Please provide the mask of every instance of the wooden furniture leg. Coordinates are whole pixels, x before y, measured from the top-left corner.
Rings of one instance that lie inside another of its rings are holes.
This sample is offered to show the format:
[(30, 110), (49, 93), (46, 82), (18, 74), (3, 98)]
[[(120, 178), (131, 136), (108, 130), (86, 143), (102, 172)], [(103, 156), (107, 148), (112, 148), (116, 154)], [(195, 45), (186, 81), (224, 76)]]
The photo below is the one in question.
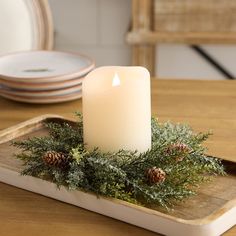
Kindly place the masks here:
[(151, 45), (133, 45), (132, 48), (132, 65), (141, 66), (143, 66), (147, 68), (152, 76), (156, 75), (155, 74), (155, 46)]
[[(153, 22), (152, 18), (153, 16), (153, 1), (149, 0), (133, 0), (132, 3), (132, 31), (135, 32), (147, 32), (152, 30)], [(146, 67), (150, 72), (152, 76), (155, 74), (155, 45), (151, 45), (147, 44), (143, 45), (136, 44), (132, 46), (132, 64), (134, 65), (138, 65)]]

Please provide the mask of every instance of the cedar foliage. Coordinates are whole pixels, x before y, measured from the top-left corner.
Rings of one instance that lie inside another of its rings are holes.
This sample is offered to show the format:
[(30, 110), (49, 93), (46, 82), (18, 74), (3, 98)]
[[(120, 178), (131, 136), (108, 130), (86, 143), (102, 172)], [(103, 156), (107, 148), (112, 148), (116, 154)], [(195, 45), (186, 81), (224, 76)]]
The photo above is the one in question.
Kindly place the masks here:
[[(23, 175), (29, 175), (53, 181), (58, 187), (65, 186), (70, 190), (80, 190), (88, 192), (92, 192), (99, 195), (116, 198), (137, 204), (146, 205), (155, 204), (166, 208), (171, 207), (174, 203), (192, 195), (196, 194), (196, 190), (200, 183), (207, 181), (213, 175), (225, 175), (224, 169), (219, 159), (207, 156), (205, 153), (206, 149), (201, 145), (208, 137), (211, 133), (201, 133), (195, 134), (189, 126), (181, 124), (173, 124), (169, 122), (163, 123), (159, 123), (157, 119), (152, 118), (152, 148), (144, 153), (140, 153), (126, 150), (120, 150), (114, 153), (101, 153), (97, 147), (91, 151), (87, 151), (83, 143), (83, 127), (81, 114), (77, 113), (79, 120), (74, 127), (67, 123), (46, 123), (45, 125), (49, 131), (49, 136), (41, 137), (37, 137), (12, 143), (23, 151), (16, 157), (22, 160), (24, 166)], [(69, 159), (69, 166), (65, 169), (55, 166), (46, 165), (42, 157), (48, 152), (55, 152), (64, 153)], [(154, 184), (150, 184), (146, 177), (147, 170), (154, 167), (159, 168), (165, 172), (165, 181)]]

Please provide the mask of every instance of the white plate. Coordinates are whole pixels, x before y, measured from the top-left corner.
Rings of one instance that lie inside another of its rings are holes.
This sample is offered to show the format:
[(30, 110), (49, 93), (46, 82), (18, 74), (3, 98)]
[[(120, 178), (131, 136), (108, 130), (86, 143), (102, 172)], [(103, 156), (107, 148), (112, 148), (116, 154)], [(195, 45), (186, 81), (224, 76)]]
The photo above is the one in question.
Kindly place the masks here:
[(74, 100), (79, 99), (82, 97), (82, 92), (80, 91), (72, 94), (60, 96), (45, 97), (39, 98), (32, 97), (18, 96), (5, 94), (1, 94), (2, 97), (15, 101), (27, 103), (40, 104), (44, 104), (57, 103), (70, 101)]
[(83, 76), (94, 68), (94, 62), (90, 59), (88, 57), (77, 54), (55, 51), (28, 51), (30, 52), (25, 52), (10, 54), (0, 57), (0, 77), (6, 80), (13, 81), (20, 81), (34, 83), (51, 82), (55, 82), (69, 80), (78, 77)]
[(3, 79), (0, 78), (0, 85), (9, 89), (15, 89), (29, 91), (44, 91), (56, 89), (61, 89), (74, 86), (81, 84), (84, 78), (85, 77), (78, 77), (80, 78), (70, 79), (72, 80), (63, 81), (48, 83), (43, 82), (41, 83), (33, 83), (18, 81), (11, 81)]
[(33, 97), (38, 98), (55, 96), (59, 96), (66, 95), (74, 93), (79, 93), (77, 92), (81, 91), (82, 87), (81, 85), (78, 85), (64, 89), (53, 90), (43, 91), (30, 91), (20, 90), (16, 90), (5, 88), (0, 88), (0, 94), (10, 95), (15, 96)]
[(53, 40), (53, 33), (52, 18), (48, 2), (47, 0), (42, 1), (36, 0), (0, 0), (0, 54), (25, 50), (47, 50), (52, 48)]

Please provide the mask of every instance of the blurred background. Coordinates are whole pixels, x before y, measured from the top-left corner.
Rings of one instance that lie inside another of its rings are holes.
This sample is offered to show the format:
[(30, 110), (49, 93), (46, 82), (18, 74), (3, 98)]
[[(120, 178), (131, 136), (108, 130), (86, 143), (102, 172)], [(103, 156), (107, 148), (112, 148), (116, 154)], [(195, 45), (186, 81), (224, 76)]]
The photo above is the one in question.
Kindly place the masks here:
[[(132, 53), (131, 46), (127, 42), (127, 32), (131, 29), (132, 11), (132, 0), (80, 0), (49, 0), (50, 5), (53, 16), (55, 32), (55, 49), (60, 50), (78, 51), (88, 55), (94, 58), (97, 66), (106, 65), (130, 65), (132, 60)], [(190, 46), (183, 44), (177, 44), (173, 42), (172, 44), (161, 43), (155, 46), (156, 61), (155, 62), (155, 75), (162, 78), (168, 78), (215, 79), (224, 79), (228, 77), (223, 74)], [(210, 45), (198, 44), (207, 53), (222, 67), (233, 76), (236, 75), (236, 46), (233, 44), (223, 43), (211, 44)], [(228, 9), (229, 13), (235, 15), (234, 9), (235, 5), (234, 1), (215, 1), (209, 0), (205, 1), (187, 0), (179, 2), (187, 4), (196, 2), (203, 3), (207, 7), (218, 4), (217, 13), (220, 17), (223, 15), (228, 18), (230, 15), (222, 10)], [(161, 0), (155, 1), (160, 7), (166, 7)], [(214, 19), (210, 11), (208, 14), (210, 17), (205, 21)], [(166, 1), (174, 6), (178, 1)], [(226, 19), (226, 25), (228, 21), (231, 28), (234, 22), (229, 22), (230, 19)], [(226, 30), (225, 35), (227, 38), (227, 28)]]
[[(1, 37), (0, 54), (7, 54), (8, 52), (38, 50), (50, 50), (76, 52), (86, 55), (96, 62), (96, 66), (111, 65), (140, 65), (145, 67), (150, 71), (152, 76), (165, 79), (198, 79), (213, 80), (234, 79), (236, 75), (236, 1), (226, 0), (118, 0), (0, 0), (0, 31)], [(4, 68), (0, 68), (1, 76), (5, 73)]]

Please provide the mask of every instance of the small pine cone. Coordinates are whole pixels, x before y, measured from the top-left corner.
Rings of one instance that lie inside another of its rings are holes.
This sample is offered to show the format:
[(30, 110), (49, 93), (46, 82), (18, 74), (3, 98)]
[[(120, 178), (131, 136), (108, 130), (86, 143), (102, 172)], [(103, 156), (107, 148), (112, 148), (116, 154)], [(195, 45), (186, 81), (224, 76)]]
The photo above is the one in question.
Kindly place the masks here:
[(184, 154), (189, 152), (190, 150), (190, 149), (186, 144), (182, 143), (175, 143), (170, 145), (169, 145), (166, 152), (171, 155), (172, 153), (176, 153), (176, 152)]
[(176, 162), (179, 162), (183, 161), (184, 157), (185, 156), (179, 156), (175, 158)]
[(149, 183), (153, 184), (156, 183), (161, 183), (165, 181), (166, 174), (161, 168), (153, 167), (146, 170), (146, 177)]
[(62, 153), (53, 151), (49, 151), (47, 152), (46, 152), (42, 158), (45, 164), (50, 165), (48, 166), (53, 166), (61, 168), (65, 168), (68, 167), (69, 163), (69, 159), (68, 156)]

